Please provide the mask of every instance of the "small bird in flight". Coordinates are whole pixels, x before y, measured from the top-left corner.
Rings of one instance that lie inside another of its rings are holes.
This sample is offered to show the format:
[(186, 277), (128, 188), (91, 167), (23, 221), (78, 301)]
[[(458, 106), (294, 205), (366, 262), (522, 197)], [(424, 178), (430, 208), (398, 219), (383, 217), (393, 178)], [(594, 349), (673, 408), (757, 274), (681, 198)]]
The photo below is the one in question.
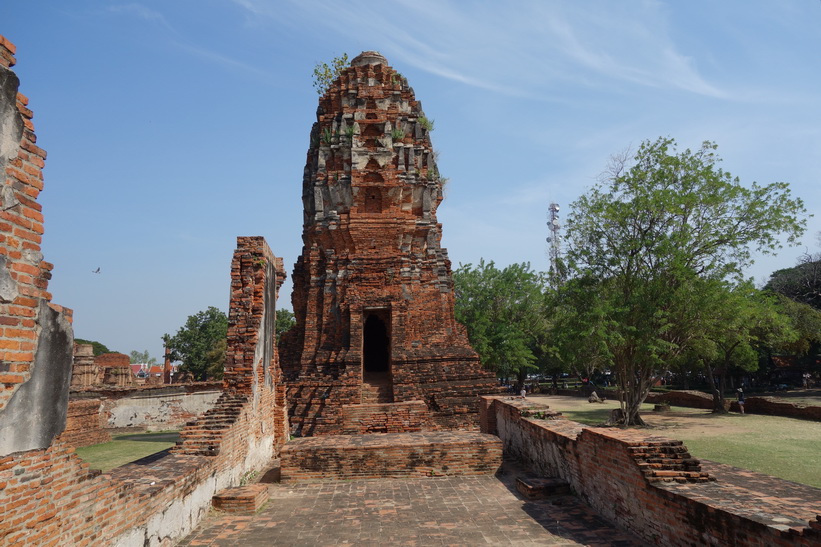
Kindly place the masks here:
[(102, 271), (101, 270), (99, 266), (97, 269), (92, 271), (92, 273), (98, 274)]

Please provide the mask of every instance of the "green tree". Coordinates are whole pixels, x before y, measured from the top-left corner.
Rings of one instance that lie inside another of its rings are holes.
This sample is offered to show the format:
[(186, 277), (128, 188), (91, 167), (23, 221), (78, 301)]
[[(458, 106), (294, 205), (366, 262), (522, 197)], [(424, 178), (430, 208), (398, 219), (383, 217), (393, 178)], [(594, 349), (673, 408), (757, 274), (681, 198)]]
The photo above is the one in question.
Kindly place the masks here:
[(656, 377), (699, 336), (703, 302), (695, 297), (703, 280), (741, 280), (743, 269), (751, 263), (752, 249), (767, 254), (781, 247), (780, 236), (793, 245), (805, 228), (805, 209), (801, 200), (792, 198), (787, 183), (745, 186), (718, 166), (715, 143), (706, 142), (696, 151), (677, 152), (676, 141), (667, 138), (643, 142), (632, 159), (627, 153), (615, 158), (596, 186), (572, 205), (567, 224), (568, 261), (571, 276), (584, 280), (599, 292), (602, 337), (608, 359), (622, 393), (622, 425), (643, 424), (638, 411)]
[(776, 348), (799, 357), (799, 361), (804, 368), (808, 370), (813, 369), (817, 372), (821, 372), (821, 319), (821, 311), (807, 304), (797, 301), (780, 294), (776, 294), (779, 310), (790, 319), (792, 327), (797, 333), (796, 339), (789, 344)]
[(171, 359), (177, 361), (183, 361), (180, 370), (190, 372), (196, 380), (205, 380), (209, 378), (218, 379), (222, 377), (225, 356), (228, 322), (226, 314), (217, 308), (212, 306), (206, 309), (188, 317), (184, 326), (180, 328), (174, 336), (164, 335), (163, 339), (166, 345), (170, 349)]
[(107, 353), (112, 353), (112, 351), (103, 344), (99, 342), (76, 338), (73, 341), (77, 344), (88, 344), (92, 345), (93, 349), (93, 355), (96, 356), (101, 355)]
[(713, 396), (714, 412), (726, 413), (724, 396), (727, 390), (727, 375), (732, 372), (751, 372), (758, 369), (761, 353), (777, 349), (794, 342), (798, 337), (789, 317), (782, 312), (777, 299), (766, 293), (757, 290), (748, 282), (731, 287), (721, 283), (712, 283), (713, 294), (702, 292), (698, 295), (703, 301), (704, 317), (701, 322), (700, 336), (692, 338), (689, 348), (706, 373)]
[(276, 315), (275, 330), (276, 342), (279, 342), (281, 334), (291, 329), (295, 324), (295, 316), (290, 310), (284, 308), (277, 310)]
[(148, 350), (141, 351), (133, 350), (129, 353), (130, 357), (130, 363), (135, 364), (146, 364), (150, 366), (157, 364), (157, 359), (150, 356)]
[(537, 370), (537, 360), (545, 353), (547, 325), (545, 310), (544, 279), (542, 274), (533, 271), (527, 263), (510, 265), (500, 270), (492, 262), (486, 263), (482, 259), (476, 268), (470, 264), (460, 266), (453, 274), (456, 298), (455, 311), (456, 319), (466, 327), (470, 341), (487, 368), (495, 370), (500, 377), (515, 375), (520, 385), (524, 382), (528, 372)]
[[(797, 265), (793, 267), (776, 271), (772, 273), (765, 289), (782, 294), (794, 300), (811, 306), (821, 311), (821, 253), (805, 253), (799, 260)], [(818, 238), (821, 240), (821, 233)]]
[(343, 53), (341, 56), (335, 57), (331, 60), (330, 64), (326, 63), (317, 63), (314, 68), (313, 73), (313, 86), (321, 97), (330, 87), (333, 82), (349, 64), (347, 53)]

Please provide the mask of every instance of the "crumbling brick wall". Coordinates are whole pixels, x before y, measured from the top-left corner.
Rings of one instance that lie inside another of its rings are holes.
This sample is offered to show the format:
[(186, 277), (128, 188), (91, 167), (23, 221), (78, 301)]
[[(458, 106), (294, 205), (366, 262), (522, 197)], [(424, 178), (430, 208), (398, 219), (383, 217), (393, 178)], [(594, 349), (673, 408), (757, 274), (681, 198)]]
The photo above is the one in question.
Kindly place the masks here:
[(535, 472), (567, 481), (576, 493), (608, 520), (654, 544), (674, 546), (713, 545), (758, 546), (763, 545), (814, 545), (821, 541), (821, 515), (816, 516), (810, 507), (790, 528), (777, 521), (768, 523), (748, 507), (761, 497), (759, 492), (748, 493), (731, 485), (715, 483), (689, 455), (681, 442), (663, 438), (644, 431), (612, 428), (590, 428), (562, 418), (546, 420), (533, 417), (548, 407), (537, 402), (506, 397), (483, 397), (481, 408), (482, 432), (498, 434), (503, 443), (505, 456), (518, 459)]
[(65, 431), (61, 435), (61, 440), (75, 447), (82, 447), (111, 441), (111, 433), (105, 429), (101, 414), (102, 400), (94, 397), (93, 399), (73, 399), (69, 401)]
[[(259, 254), (262, 275), (251, 275), (245, 265), (238, 266), (238, 284), (232, 284), (232, 307), (241, 306), (243, 311), (229, 314), (234, 340), (229, 339), (229, 348), (235, 348), (226, 367), (223, 401), (230, 412), (223, 414), (216, 429), (202, 428), (195, 421), (188, 429), (189, 433), (177, 451), (147, 465), (129, 464), (104, 475), (90, 470), (64, 439), (55, 436), (65, 428), (70, 384), (73, 337), (65, 314), (49, 303), (50, 295), (46, 292), (51, 266), (43, 261), (39, 248), (43, 220), (35, 199), (42, 188), (41, 170), (46, 153), (36, 146), (26, 99), (17, 93), (18, 78), (8, 68), (14, 64), (14, 46), (0, 36), (0, 163), (6, 173), (0, 193), (0, 303), (2, 364), (0, 402), (0, 545), (73, 545), (168, 546), (190, 531), (209, 510), (212, 496), (224, 488), (237, 485), (246, 473), (261, 469), (282, 442), (284, 404), (274, 370), (268, 377), (254, 372), (275, 366), (275, 352), (270, 363), (239, 359), (240, 333), (263, 332), (259, 310), (275, 309), (276, 289), (284, 276), (280, 263), (269, 251)], [(207, 450), (197, 451), (192, 431), (203, 430)], [(259, 338), (270, 345), (273, 329)], [(268, 249), (262, 240), (256, 249)], [(249, 347), (253, 355), (265, 354)], [(252, 366), (237, 366), (241, 361)]]
[(0, 171), (2, 175), (0, 187), (0, 456), (21, 450), (46, 447), (65, 426), (68, 391), (71, 373), (73, 335), (70, 323), (71, 312), (50, 303), (51, 297), (47, 290), (53, 265), (43, 260), (40, 246), (44, 230), (41, 206), (36, 200), (43, 187), (42, 171), (47, 153), (38, 146), (27, 98), (18, 92), (19, 80), (13, 71), (15, 47), (0, 35)]

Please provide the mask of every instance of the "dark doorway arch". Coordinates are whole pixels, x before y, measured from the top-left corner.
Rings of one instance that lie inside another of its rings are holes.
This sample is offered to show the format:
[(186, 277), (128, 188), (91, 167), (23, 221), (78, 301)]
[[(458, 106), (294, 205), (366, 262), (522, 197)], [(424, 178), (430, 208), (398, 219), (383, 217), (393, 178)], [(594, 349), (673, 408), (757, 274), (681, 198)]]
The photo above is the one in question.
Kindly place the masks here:
[(390, 370), (390, 341), (387, 327), (382, 318), (375, 314), (369, 314), (364, 322), (363, 331), (363, 371), (366, 376), (374, 372), (377, 375), (387, 374)]

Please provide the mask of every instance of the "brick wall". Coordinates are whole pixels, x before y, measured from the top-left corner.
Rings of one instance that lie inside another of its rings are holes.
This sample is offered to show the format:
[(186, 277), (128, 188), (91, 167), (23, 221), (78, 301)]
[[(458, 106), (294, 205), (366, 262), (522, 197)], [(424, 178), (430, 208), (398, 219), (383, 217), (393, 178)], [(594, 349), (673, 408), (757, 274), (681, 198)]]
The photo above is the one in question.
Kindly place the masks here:
[(94, 363), (97, 369), (100, 371), (102, 384), (123, 387), (129, 387), (136, 384), (130, 366), (130, 360), (128, 356), (120, 353), (113, 352), (99, 355), (94, 357)]
[(0, 35), (0, 169), (0, 456), (18, 450), (46, 447), (65, 426), (67, 398), (67, 386), (70, 381), (72, 333), (70, 311), (50, 303), (51, 295), (47, 289), (53, 265), (45, 261), (40, 249), (43, 231), (43, 217), (40, 204), (36, 201), (43, 188), (43, 169), (47, 152), (37, 146), (28, 98), (19, 92), (19, 80), (11, 68), (15, 63), (15, 47)]
[(576, 493), (608, 520), (635, 533), (653, 544), (676, 546), (707, 545), (761, 546), (768, 545), (814, 545), (821, 541), (820, 518), (805, 510), (803, 520), (792, 518), (795, 522), (785, 525), (776, 519), (768, 521), (759, 514), (764, 510), (754, 504), (763, 495), (712, 481), (700, 468), (698, 461), (691, 458), (682, 443), (639, 430), (625, 430), (614, 428), (589, 428), (562, 418), (545, 420), (524, 416), (548, 408), (531, 400), (483, 397), (481, 423), (491, 433), (494, 426), (504, 445), (505, 455), (517, 458), (533, 470), (545, 476), (558, 477), (568, 482)]
[(348, 435), (356, 434), (417, 432), (426, 427), (430, 418), (427, 407), (423, 401), (411, 401), (403, 403), (345, 405), (342, 410), (343, 418), (342, 433)]
[[(213, 495), (224, 489), (238, 485), (244, 474), (267, 464), (285, 440), (284, 401), (276, 399), (285, 393), (275, 382), (276, 374), (272, 374), (270, 386), (261, 362), (245, 359), (244, 355), (264, 355), (250, 346), (247, 352), (239, 352), (241, 335), (257, 331), (261, 345), (268, 335), (263, 328), (262, 309), (274, 307), (276, 292), (265, 290), (270, 283), (281, 283), (282, 277), (276, 267), (278, 261), (267, 251), (258, 264), (253, 256), (247, 261), (248, 247), (240, 245), (231, 270), (239, 281), (233, 287), (229, 318), (229, 348), (233, 349), (227, 360), (223, 394), (213, 409), (191, 424), (181, 433), (182, 441), (171, 453), (148, 464), (138, 462), (118, 468), (107, 474), (95, 473), (73, 453), (73, 449), (61, 436), (46, 449), (19, 452), (0, 458), (0, 510), (4, 525), (0, 530), (0, 545), (16, 545), (25, 539), (28, 544), (153, 546), (170, 545), (192, 530), (209, 509)], [(77, 399), (77, 417), (81, 406), (90, 420), (94, 399)], [(256, 266), (269, 273), (259, 277), (252, 274)], [(261, 251), (268, 248), (260, 238), (254, 249)], [(270, 366), (276, 370), (276, 356), (273, 352)], [(248, 382), (239, 376), (253, 376)]]
[(651, 403), (667, 403), (671, 405), (684, 407), (706, 409), (710, 410), (714, 408), (712, 395), (697, 391), (672, 391), (663, 393), (650, 392), (644, 402)]
[(112, 436), (105, 428), (101, 413), (102, 405), (102, 399), (71, 399), (68, 406), (66, 427), (60, 438), (68, 444), (75, 447), (82, 447), (110, 441)]
[[(261, 238), (240, 242), (232, 264), (232, 290), (229, 317), (229, 353), (219, 409), (190, 424), (183, 433), (183, 440), (174, 452), (124, 466), (104, 475), (89, 469), (67, 441), (82, 442), (83, 430), (91, 431), (99, 416), (100, 399), (88, 398), (88, 392), (78, 394), (69, 411), (73, 336), (69, 322), (71, 312), (51, 304), (47, 286), (52, 266), (44, 261), (39, 249), (43, 218), (35, 199), (41, 189), (45, 152), (36, 146), (28, 100), (17, 92), (18, 79), (9, 69), (14, 63), (14, 46), (0, 36), (0, 164), (4, 177), (0, 192), (0, 389), (0, 545), (144, 546), (170, 546), (191, 530), (208, 511), (213, 496), (221, 490), (238, 484), (245, 473), (262, 469), (285, 441), (284, 390), (279, 383), (277, 356), (272, 342), (277, 290), (284, 277), (279, 259), (273, 256)], [(128, 369), (127, 358), (115, 357), (110, 370)], [(71, 418), (69, 430), (64, 431), (68, 414)], [(118, 373), (115, 384), (124, 383)]]
[(282, 480), (286, 482), (313, 480), (333, 480), (492, 474), (498, 470), (502, 462), (502, 444), (496, 436), (472, 432), (425, 432), (423, 433), (371, 435), (346, 435), (295, 439), (287, 444), (282, 451), (281, 466)]

